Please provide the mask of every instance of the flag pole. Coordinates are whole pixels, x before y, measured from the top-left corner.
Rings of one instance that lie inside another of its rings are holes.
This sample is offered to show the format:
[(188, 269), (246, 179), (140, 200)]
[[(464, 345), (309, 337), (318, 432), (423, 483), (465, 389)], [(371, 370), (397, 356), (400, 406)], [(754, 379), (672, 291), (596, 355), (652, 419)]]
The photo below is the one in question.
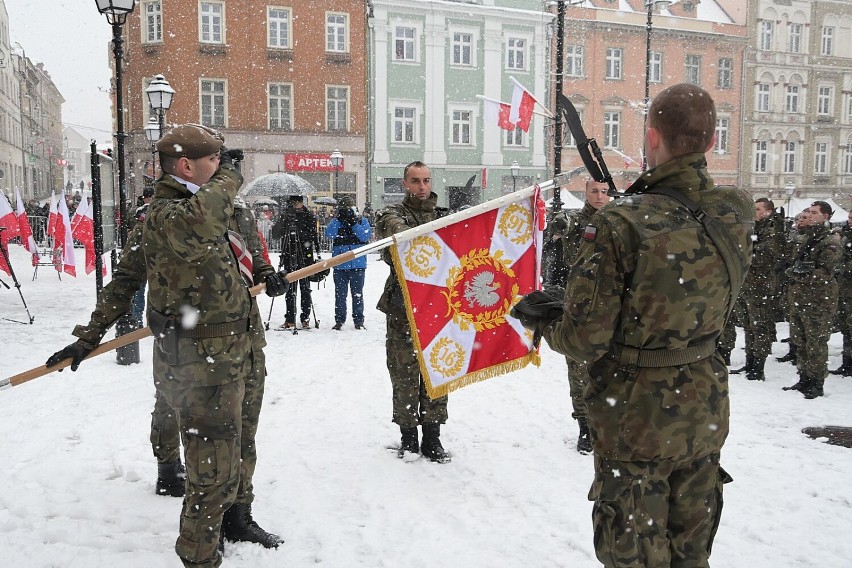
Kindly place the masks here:
[[(495, 99), (482, 95), (477, 94), (475, 97), (482, 100), (504, 105), (511, 106), (511, 104)], [(533, 110), (534, 114), (548, 118), (553, 118), (552, 114), (547, 114), (539, 111)]]
[[(531, 197), (538, 191), (543, 193), (566, 184), (571, 175), (563, 173), (539, 185), (534, 185), (449, 215), (379, 240), (292, 272), (287, 273), (286, 280), (291, 283), (319, 272), (399, 243), (408, 241), (422, 235), (465, 220), (514, 202)], [(65, 368), (71, 365), (73, 359), (68, 358), (49, 368), (43, 365), (5, 379), (0, 380), (0, 391)], [(85, 358), (88, 359), (140, 340), (152, 335), (150, 328), (146, 327), (101, 344)], [(262, 283), (249, 288), (252, 297), (265, 292), (266, 285)]]

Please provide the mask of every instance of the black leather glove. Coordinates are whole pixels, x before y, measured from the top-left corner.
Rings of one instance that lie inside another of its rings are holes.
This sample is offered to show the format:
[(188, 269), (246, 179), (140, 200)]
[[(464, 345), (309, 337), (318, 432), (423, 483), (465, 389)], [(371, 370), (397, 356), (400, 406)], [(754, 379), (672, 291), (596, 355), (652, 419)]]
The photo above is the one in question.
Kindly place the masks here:
[(341, 207), (338, 213), (338, 218), (342, 224), (350, 227), (356, 223), (356, 215), (354, 210), (350, 207)]
[(266, 277), (265, 281), (266, 289), (266, 294), (271, 297), (285, 295), (289, 287), (289, 283), (286, 279), (287, 271), (282, 269)]
[(237, 149), (228, 149), (223, 145), (220, 149), (220, 165), (233, 165), (237, 162), (242, 161), (244, 157), (244, 154), (243, 150)]
[(563, 316), (564, 290), (558, 286), (542, 290), (534, 291), (522, 298), (510, 311), (510, 315), (519, 320), (524, 327), (531, 330), (538, 330), (548, 325)]
[[(67, 346), (61, 350), (53, 354), (46, 362), (46, 367), (51, 367), (56, 365), (68, 358), (72, 358), (71, 370), (76, 371), (80, 364), (95, 348), (84, 345), (80, 340)], [(64, 369), (59, 369), (60, 372)]]

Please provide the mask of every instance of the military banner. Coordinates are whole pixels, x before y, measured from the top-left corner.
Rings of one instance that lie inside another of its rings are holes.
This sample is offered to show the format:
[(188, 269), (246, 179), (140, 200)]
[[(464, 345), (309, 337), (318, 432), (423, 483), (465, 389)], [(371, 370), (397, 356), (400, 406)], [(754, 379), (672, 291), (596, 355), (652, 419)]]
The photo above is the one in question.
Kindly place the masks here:
[(540, 359), (531, 336), (508, 312), (522, 296), (536, 289), (539, 281), (544, 210), (539, 190), (531, 194), (519, 192), (507, 196), (499, 207), (396, 244), (390, 248), (403, 292), (414, 344), (429, 397), (435, 398), (472, 383), (522, 368), (531, 362), (538, 366)]

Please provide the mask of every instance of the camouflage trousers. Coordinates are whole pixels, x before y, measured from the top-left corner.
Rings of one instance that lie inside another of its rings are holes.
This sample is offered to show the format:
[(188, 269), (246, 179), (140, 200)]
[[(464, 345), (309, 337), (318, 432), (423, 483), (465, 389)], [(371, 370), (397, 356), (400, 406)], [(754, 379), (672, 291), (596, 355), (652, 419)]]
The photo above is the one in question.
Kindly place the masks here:
[(588, 365), (578, 362), (566, 357), (566, 361), (568, 368), (568, 375), (571, 401), (573, 410), (572, 414), (572, 418), (577, 419), (585, 419), (587, 416), (587, 409), (585, 399), (585, 388), (589, 381), (588, 369)]
[(831, 333), (832, 318), (837, 306), (837, 295), (836, 288), (827, 290), (820, 302), (796, 301), (796, 288), (790, 286), (790, 342), (797, 347), (797, 368), (801, 374), (810, 378), (820, 380), (825, 379), (828, 374), (828, 343)]
[(776, 340), (775, 318), (774, 307), (765, 298), (756, 298), (747, 297), (742, 298), (741, 321), (745, 334), (745, 345), (746, 353), (764, 360), (771, 352), (772, 343)]
[[(242, 428), (240, 440), (240, 477), (236, 500), (237, 503), (251, 504), (254, 500), (253, 485), (252, 481), (257, 462), (256, 437), (264, 392), (266, 371), (265, 364), (265, 356), (262, 349), (256, 348), (252, 351), (253, 357), (252, 371), (245, 381), (245, 390), (241, 423)], [(163, 463), (178, 459), (180, 452), (180, 431), (177, 413), (169, 404), (161, 391), (157, 390), (155, 394), (155, 403), (152, 415), (150, 439), (154, 455), (159, 463)]]
[(415, 427), (421, 424), (437, 423), (442, 424), (446, 422), (448, 397), (444, 396), (433, 400), (427, 395), (414, 348), (407, 318), (404, 312), (400, 314), (394, 313), (387, 315), (386, 347), (387, 355), (387, 365), (391, 379), (393, 395), (393, 414), (392, 421), (402, 427)]
[(841, 281), (839, 288), (839, 293), (837, 322), (843, 337), (843, 355), (844, 361), (852, 358), (852, 284)]
[(655, 462), (627, 462), (608, 460), (595, 456), (595, 479), (588, 497), (593, 503), (594, 544), (598, 560), (607, 568), (708, 568), (712, 544), (719, 525), (723, 503), (723, 484), (732, 480), (719, 465), (719, 454), (715, 453), (698, 459), (676, 462), (667, 460)]

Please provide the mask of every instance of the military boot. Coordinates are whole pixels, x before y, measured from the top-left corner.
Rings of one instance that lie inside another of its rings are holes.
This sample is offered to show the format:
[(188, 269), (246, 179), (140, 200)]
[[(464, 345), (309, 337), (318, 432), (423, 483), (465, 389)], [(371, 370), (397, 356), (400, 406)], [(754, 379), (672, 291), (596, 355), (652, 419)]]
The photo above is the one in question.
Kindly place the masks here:
[(797, 348), (793, 343), (789, 343), (789, 350), (788, 354), (783, 356), (775, 359), (779, 362), (790, 362), (795, 366), (797, 362)]
[(222, 524), (222, 533), (225, 539), (233, 541), (258, 543), (267, 548), (277, 548), (279, 544), (285, 541), (278, 536), (268, 532), (262, 528), (253, 520), (251, 512), (251, 505), (243, 503), (235, 503), (224, 513)]
[(592, 445), (590, 433), (588, 426), (587, 419), (585, 418), (578, 418), (579, 434), (576, 446), (577, 451), (582, 454), (588, 454), (592, 452)]
[(418, 439), (418, 432), (417, 427), (406, 427), (400, 426), (401, 438), (401, 442), (397, 454), (398, 458), (403, 459), (407, 453), (416, 456), (419, 454), (420, 450)]
[(747, 380), (765, 381), (764, 367), (766, 358), (760, 358), (754, 357), (752, 361), (752, 365), (751, 369), (747, 370), (746, 376)]
[(731, 350), (721, 348), (717, 348), (718, 352), (722, 356), (724, 363), (726, 366), (730, 366), (731, 362), (730, 358), (731, 354)]
[(805, 399), (813, 399), (824, 395), (823, 389), (824, 379), (818, 379), (811, 377), (809, 377), (807, 386), (800, 391), (803, 393)]
[(799, 378), (798, 382), (793, 385), (785, 387), (782, 387), (782, 390), (787, 391), (793, 390), (802, 392), (808, 383), (808, 378), (800, 371), (798, 372)]
[(744, 372), (749, 373), (753, 367), (754, 361), (753, 363), (754, 357), (750, 354), (746, 354), (745, 366), (737, 369), (733, 369), (729, 371), (729, 374), (734, 374), (732, 375), (740, 374)]
[(441, 443), (440, 438), (440, 424), (436, 423), (422, 425), (423, 433), (421, 449), (424, 456), (429, 458), (431, 461), (439, 463), (449, 463), (451, 459), (450, 455), (446, 452)]
[(852, 355), (847, 355), (845, 352), (843, 355), (842, 364), (839, 368), (829, 371), (831, 375), (840, 375), (844, 377), (848, 377), (852, 376)]
[(177, 497), (183, 497), (185, 493), (185, 485), (186, 475), (185, 468), (179, 458), (168, 462), (158, 463), (158, 476), (156, 484), (156, 494)]

